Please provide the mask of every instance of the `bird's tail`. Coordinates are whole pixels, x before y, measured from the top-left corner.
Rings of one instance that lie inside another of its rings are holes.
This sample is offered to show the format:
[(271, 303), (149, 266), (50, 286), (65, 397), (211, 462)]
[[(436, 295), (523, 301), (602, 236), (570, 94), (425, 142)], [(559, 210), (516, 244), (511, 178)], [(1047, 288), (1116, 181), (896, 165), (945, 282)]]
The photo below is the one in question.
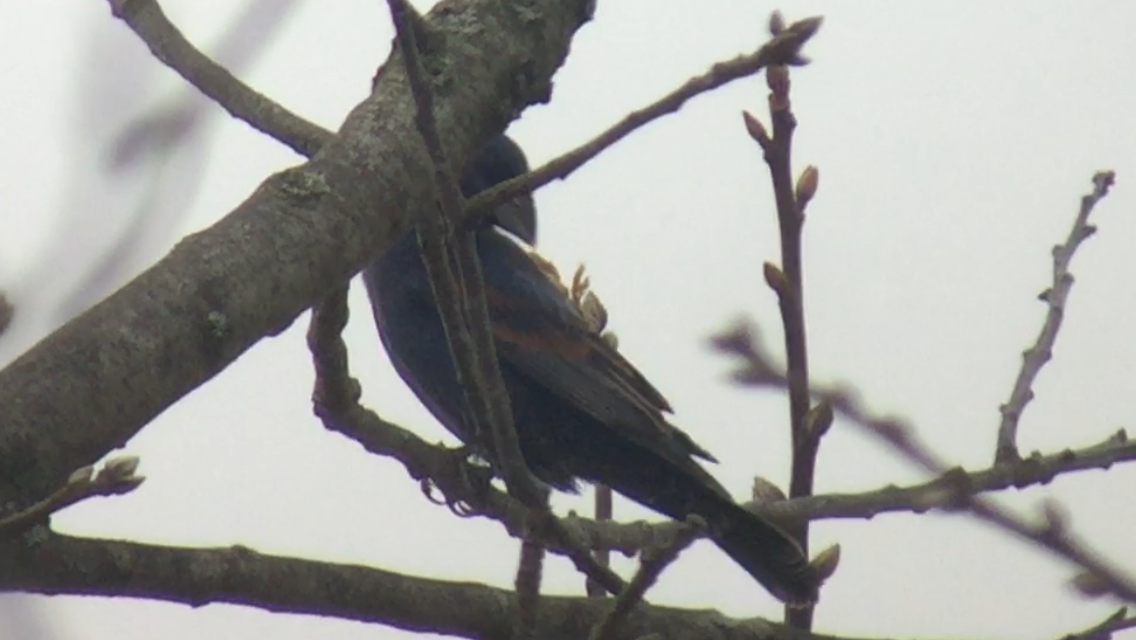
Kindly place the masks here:
[(816, 601), (819, 581), (806, 556), (796, 541), (785, 531), (760, 515), (748, 511), (724, 497), (718, 500), (706, 501), (697, 511), (708, 523), (712, 540), (739, 565), (774, 596), (788, 604), (805, 605)]

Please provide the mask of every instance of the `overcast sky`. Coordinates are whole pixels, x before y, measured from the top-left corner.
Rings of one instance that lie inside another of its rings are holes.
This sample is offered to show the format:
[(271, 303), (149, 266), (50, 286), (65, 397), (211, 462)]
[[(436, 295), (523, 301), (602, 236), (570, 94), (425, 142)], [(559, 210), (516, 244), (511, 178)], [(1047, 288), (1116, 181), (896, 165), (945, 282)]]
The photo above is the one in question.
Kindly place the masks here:
[[(1018, 2), (784, 2), (788, 20), (823, 13), (827, 22), (807, 50), (814, 64), (792, 73), (797, 169), (817, 164), (822, 178), (806, 227), (806, 300), (812, 373), (819, 382), (852, 382), (870, 408), (911, 419), (923, 439), (952, 462), (979, 469), (991, 463), (998, 412), (1046, 309), (1036, 298), (1050, 280), (1050, 247), (1064, 238), (1095, 170), (1115, 168), (1119, 185), (1094, 215), (1100, 232), (1084, 244), (1072, 267), (1077, 278), (1054, 359), (1042, 374), (1020, 430), (1023, 450), (1048, 452), (1096, 443), (1134, 420), (1136, 302), (1136, 97), (1134, 84), (1136, 4), (1121, 1)], [(775, 348), (781, 341), (775, 298), (760, 279), (760, 264), (779, 255), (772, 195), (760, 151), (745, 134), (738, 112), (748, 108), (768, 123), (763, 78), (735, 83), (634, 134), (579, 172), (538, 192), (542, 251), (568, 272), (585, 261), (624, 351), (672, 401), (678, 423), (722, 460), (712, 472), (741, 499), (755, 473), (784, 486), (788, 476), (787, 400), (778, 394), (746, 392), (724, 382), (730, 364), (706, 349), (706, 337), (743, 314), (755, 318)], [(288, 332), (261, 342), (219, 376), (164, 413), (128, 444), (149, 480), (130, 496), (85, 502), (54, 517), (54, 527), (68, 533), (184, 545), (248, 545), (261, 551), (368, 565), (425, 576), (511, 585), (518, 546), (492, 521), (461, 521), (426, 500), (403, 469), (322, 428), (310, 412), (311, 364), (304, 342), (306, 314)], [(106, 174), (106, 148), (124, 124), (186, 94), (181, 80), (160, 66), (100, 1), (58, 0), (4, 6), (0, 75), (0, 169), (6, 178), (0, 253), (0, 285), (33, 323), (0, 340), (5, 355), (47, 329), (60, 294), (91, 270), (152, 184), (144, 172)], [(1117, 604), (1079, 599), (1066, 585), (1072, 569), (963, 515), (899, 515), (814, 525), (815, 548), (841, 543), (843, 563), (823, 592), (816, 629), (836, 635), (1049, 639), (1102, 620)], [(551, 159), (724, 58), (753, 50), (764, 38), (770, 4), (741, 0), (607, 0), (578, 35), (548, 104), (531, 108), (510, 129), (535, 164)], [(290, 108), (332, 130), (364, 95), (393, 35), (383, 2), (301, 2), (241, 78)], [(60, 640), (194, 639), (406, 637), (390, 628), (226, 606), (189, 607), (120, 599), (0, 596), (4, 611), (30, 613)], [(167, 164), (162, 190), (144, 210), (152, 227), (134, 270), (157, 260), (179, 237), (213, 224), (249, 194), (266, 175), (302, 160), (282, 146), (212, 108), (200, 136)], [(1073, 526), (1102, 553), (1135, 571), (1136, 468), (1083, 473), (1001, 499), (1030, 515), (1044, 498), (1056, 498), (1071, 512)], [(779, 619), (780, 607), (716, 549), (700, 542), (669, 570), (648, 600)], [(394, 375), (379, 344), (361, 286), (354, 286), (347, 340), (367, 405), (432, 441), (453, 442)], [(819, 492), (855, 492), (923, 477), (878, 445), (839, 421), (822, 445), (817, 486)], [(193, 42), (210, 51), (243, 4), (167, 0), (162, 5)], [(581, 594), (582, 578), (557, 556), (545, 566), (545, 591)], [(640, 518), (648, 513), (619, 500), (617, 517)], [(557, 508), (586, 510), (590, 502), (560, 497)]]

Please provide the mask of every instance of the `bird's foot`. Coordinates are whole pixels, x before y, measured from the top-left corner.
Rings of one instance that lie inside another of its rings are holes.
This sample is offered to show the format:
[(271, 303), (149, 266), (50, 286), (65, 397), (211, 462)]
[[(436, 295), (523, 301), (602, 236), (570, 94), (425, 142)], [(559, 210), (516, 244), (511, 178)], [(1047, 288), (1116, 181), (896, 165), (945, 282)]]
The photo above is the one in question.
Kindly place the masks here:
[[(477, 455), (473, 449), (466, 446), (446, 450), (444, 463), (439, 465), (439, 472), (432, 478), (425, 478), (420, 481), (420, 487), (424, 495), (433, 503), (446, 506), (456, 515), (463, 518), (475, 516), (482, 512), (478, 505), (483, 504), (494, 475), (491, 467), (469, 460)], [(435, 494), (435, 487), (440, 491), (440, 497)]]

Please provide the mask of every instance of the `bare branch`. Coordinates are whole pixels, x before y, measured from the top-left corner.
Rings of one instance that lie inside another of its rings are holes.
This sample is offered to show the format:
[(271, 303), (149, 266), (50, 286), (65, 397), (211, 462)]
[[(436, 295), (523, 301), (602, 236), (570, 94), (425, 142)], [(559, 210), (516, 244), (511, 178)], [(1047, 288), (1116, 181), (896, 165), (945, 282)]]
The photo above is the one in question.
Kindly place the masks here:
[(302, 118), (241, 82), (227, 70), (210, 59), (193, 46), (165, 16), (156, 0), (109, 0), (113, 15), (124, 21), (146, 44), (156, 58), (176, 72), (233, 116), (286, 145), (305, 157), (311, 157), (334, 137), (332, 133)]
[[(781, 267), (766, 263), (764, 271), (765, 280), (777, 295), (782, 323), (787, 363), (787, 375), (792, 443), (792, 459), (789, 498), (797, 498), (812, 495), (816, 462), (821, 437), (826, 429), (810, 428), (810, 391), (806, 325), (805, 321), (802, 246), (804, 207), (816, 192), (816, 170), (806, 171), (795, 185), (792, 166), (792, 138), (797, 122), (791, 109), (789, 67), (783, 63), (766, 68), (769, 113), (772, 123), (772, 136), (768, 135), (756, 117), (745, 112), (744, 121), (748, 132), (760, 146), (770, 174), (775, 198), (780, 239)], [(811, 626), (813, 606), (785, 606), (785, 621), (793, 627), (808, 630)], [(808, 520), (799, 522), (791, 531), (807, 555), (809, 546)], [(775, 37), (784, 32), (783, 20), (780, 13), (774, 12), (769, 20), (770, 30)]]
[(540, 589), (545, 551), (543, 545), (533, 537), (526, 536), (522, 539), (520, 555), (514, 586), (517, 604), (517, 622), (514, 637), (518, 640), (534, 640), (541, 599)]
[(1016, 439), (1019, 420), (1027, 405), (1033, 398), (1032, 386), (1042, 368), (1051, 358), (1064, 315), (1066, 302), (1074, 280), (1069, 271), (1070, 262), (1081, 243), (1095, 233), (1096, 227), (1088, 223), (1089, 217), (1097, 203), (1105, 197), (1116, 179), (1113, 171), (1101, 171), (1093, 176), (1093, 191), (1082, 197), (1080, 208), (1065, 243), (1054, 247), (1052, 251), (1052, 285), (1038, 297), (1046, 303), (1048, 308), (1045, 320), (1034, 345), (1024, 352), (1022, 364), (1012, 389), (1009, 401), (999, 408), (1002, 417), (998, 430), (995, 460), (999, 463), (1019, 458)]
[(1127, 617), (1127, 608), (1121, 607), (1102, 622), (1082, 631), (1062, 636), (1059, 640), (1110, 640), (1115, 632), (1136, 628), (1136, 617)]
[[(611, 521), (613, 517), (613, 492), (609, 486), (597, 483), (594, 487), (594, 519), (598, 522)], [(590, 579), (586, 581), (585, 588), (587, 594), (592, 597), (605, 597), (608, 593), (600, 586)], [(610, 550), (605, 548), (594, 551), (594, 556), (599, 566), (610, 567)]]
[(691, 544), (705, 528), (705, 524), (697, 516), (693, 516), (686, 522), (680, 524), (670, 540), (662, 546), (644, 550), (639, 569), (625, 590), (619, 594), (607, 616), (593, 628), (589, 636), (589, 640), (614, 640), (619, 627), (635, 607), (641, 603), (648, 589), (655, 584), (665, 569), (678, 558), (679, 554)]
[(799, 53), (804, 44), (815, 35), (824, 20), (820, 17), (811, 17), (795, 23), (752, 53), (714, 64), (706, 73), (688, 80), (682, 85), (652, 104), (630, 113), (614, 125), (579, 147), (522, 176), (509, 180), (471, 199), (467, 205), (466, 225), (486, 214), (496, 205), (533, 191), (555, 179), (564, 179), (607, 148), (613, 145), (637, 129), (663, 116), (676, 112), (689, 100), (739, 79), (751, 76), (771, 64), (799, 64)]
[[(1136, 581), (1101, 559), (1075, 539), (1067, 529), (1057, 530), (1048, 523), (1033, 525), (977, 496), (967, 486), (957, 486), (948, 501), (970, 510), (977, 517), (1046, 549), (1084, 570), (1100, 585), (1100, 591), (1111, 593), (1130, 602), (1136, 602)], [(836, 414), (880, 439), (901, 455), (930, 473), (941, 475), (950, 473), (948, 465), (918, 440), (912, 427), (894, 418), (874, 415), (863, 406), (850, 391), (837, 387), (821, 388), (813, 386), (812, 396), (831, 405)], [(716, 338), (714, 343), (717, 348), (744, 357), (747, 366), (735, 375), (735, 380), (748, 386), (782, 388), (788, 385), (786, 377), (778, 372), (752, 332), (743, 327)]]
[[(512, 623), (516, 618), (517, 599), (509, 591), (467, 582), (452, 582), (404, 575), (365, 566), (330, 563), (262, 554), (246, 547), (210, 548), (179, 548), (120, 541), (76, 538), (49, 533), (36, 543), (35, 561), (25, 561), (9, 555), (0, 555), (0, 590), (37, 593), (137, 597), (200, 606), (211, 603), (237, 604), (274, 612), (328, 616), (377, 623), (400, 629), (475, 639), (512, 637)], [(621, 622), (617, 640), (632, 640), (665, 628), (667, 637), (677, 640), (808, 640), (814, 637), (759, 618), (733, 619), (714, 611), (640, 605)], [(612, 599), (544, 596), (536, 621), (535, 636), (545, 640), (580, 640), (610, 612)]]

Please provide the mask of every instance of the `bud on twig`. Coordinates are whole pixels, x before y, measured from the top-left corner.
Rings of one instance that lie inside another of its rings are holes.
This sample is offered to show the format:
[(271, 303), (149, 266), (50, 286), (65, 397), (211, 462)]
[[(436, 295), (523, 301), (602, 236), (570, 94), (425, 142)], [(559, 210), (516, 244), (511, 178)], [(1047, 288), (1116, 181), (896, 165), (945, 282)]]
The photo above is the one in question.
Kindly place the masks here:
[(754, 476), (751, 488), (751, 498), (754, 502), (763, 503), (768, 503), (782, 501), (786, 500), (786, 496), (782, 489), (770, 481), (760, 476)]
[(768, 286), (775, 291), (779, 297), (787, 297), (789, 290), (789, 282), (783, 271), (775, 265), (766, 261), (763, 265), (763, 276)]
[(759, 144), (763, 149), (767, 148), (771, 141), (770, 137), (762, 124), (757, 118), (747, 111), (742, 111), (743, 119), (747, 131), (751, 138)]
[(823, 581), (827, 579), (833, 575), (839, 565), (841, 554), (841, 549), (839, 544), (834, 544), (821, 552), (811, 560), (809, 564), (819, 579)]
[(803, 170), (798, 179), (795, 188), (795, 194), (799, 209), (803, 212), (807, 204), (812, 200), (816, 193), (818, 187), (819, 177), (819, 171), (817, 167), (810, 165)]
[(827, 401), (823, 401), (808, 410), (804, 419), (804, 428), (809, 437), (816, 441), (825, 435), (832, 425), (834, 418), (834, 414), (832, 406)]

